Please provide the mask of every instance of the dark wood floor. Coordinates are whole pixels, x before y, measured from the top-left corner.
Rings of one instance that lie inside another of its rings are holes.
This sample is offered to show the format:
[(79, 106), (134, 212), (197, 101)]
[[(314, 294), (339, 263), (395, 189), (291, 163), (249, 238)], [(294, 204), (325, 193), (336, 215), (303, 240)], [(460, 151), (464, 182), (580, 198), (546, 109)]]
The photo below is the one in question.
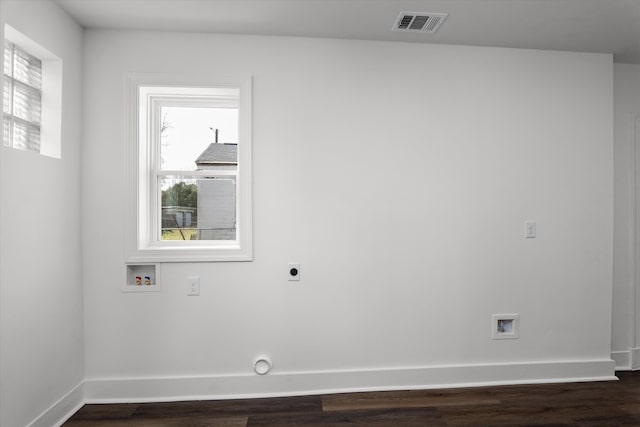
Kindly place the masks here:
[(477, 388), (335, 394), (331, 395), (259, 399), (178, 402), (166, 403), (84, 405), (64, 426), (69, 427), (89, 426), (94, 427), (133, 426), (184, 427), (256, 427), (289, 426), (304, 427), (333, 426), (369, 427), (412, 426), (640, 426), (640, 372), (618, 372), (620, 381), (516, 386), (502, 386)]

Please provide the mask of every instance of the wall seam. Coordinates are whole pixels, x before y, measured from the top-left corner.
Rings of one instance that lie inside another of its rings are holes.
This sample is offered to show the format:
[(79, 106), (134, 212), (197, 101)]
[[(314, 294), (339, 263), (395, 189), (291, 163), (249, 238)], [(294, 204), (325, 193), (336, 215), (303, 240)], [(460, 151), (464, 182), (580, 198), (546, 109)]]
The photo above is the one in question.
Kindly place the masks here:
[[(640, 240), (639, 231), (639, 223), (640, 219), (638, 215), (640, 211), (638, 192), (640, 188), (639, 178), (640, 179), (638, 167), (640, 163), (638, 156), (640, 141), (640, 113), (631, 113), (629, 117), (629, 134), (633, 155), (634, 184), (632, 193), (634, 210), (632, 223), (634, 228), (630, 234), (634, 240), (633, 246), (634, 252), (631, 257), (633, 273), (632, 294), (633, 298), (631, 299), (632, 309), (632, 323), (631, 327), (632, 341), (632, 348), (638, 348), (640, 343), (640, 329), (639, 325), (640, 319), (640, 296), (638, 272), (638, 257)], [(631, 361), (632, 370), (638, 362), (632, 356)]]

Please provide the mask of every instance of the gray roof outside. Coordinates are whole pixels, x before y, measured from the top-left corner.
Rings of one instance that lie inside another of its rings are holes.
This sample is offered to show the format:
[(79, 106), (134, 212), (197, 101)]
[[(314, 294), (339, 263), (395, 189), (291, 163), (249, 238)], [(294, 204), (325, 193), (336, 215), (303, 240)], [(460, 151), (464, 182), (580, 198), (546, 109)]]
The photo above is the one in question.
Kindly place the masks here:
[(228, 164), (237, 165), (237, 144), (233, 143), (211, 143), (200, 155), (195, 161), (196, 165)]

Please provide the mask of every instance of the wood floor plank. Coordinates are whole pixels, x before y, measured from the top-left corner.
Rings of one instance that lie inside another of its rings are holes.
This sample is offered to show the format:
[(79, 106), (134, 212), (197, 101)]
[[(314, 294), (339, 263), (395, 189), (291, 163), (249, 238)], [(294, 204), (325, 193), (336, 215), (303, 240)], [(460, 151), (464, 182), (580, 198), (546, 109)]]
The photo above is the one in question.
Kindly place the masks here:
[(322, 411), (320, 396), (302, 396), (300, 397), (275, 398), (205, 401), (168, 402), (145, 404), (140, 404), (131, 416), (135, 418), (150, 418), (200, 416), (215, 416), (226, 417), (230, 416), (286, 413), (295, 414)]
[[(631, 415), (640, 415), (640, 402), (626, 402), (624, 403), (619, 405), (619, 408), (625, 412)], [(639, 392), (636, 396), (640, 396)]]
[(516, 411), (503, 408), (499, 408), (492, 410), (486, 410), (482, 406), (478, 408), (460, 411), (453, 408), (449, 410), (445, 408), (440, 410), (441, 415), (447, 426), (461, 427), (472, 426), (536, 426), (577, 426), (578, 424), (571, 418), (571, 414), (563, 413), (562, 410), (546, 409), (538, 409), (525, 411), (521, 410)]
[(64, 424), (65, 427), (133, 427), (137, 426), (170, 427), (247, 427), (248, 416), (241, 417), (223, 418), (213, 417), (209, 417), (151, 418), (143, 420), (135, 419), (80, 420), (74, 419)]
[(352, 427), (388, 427), (392, 426), (415, 427), (442, 427), (447, 426), (436, 410), (423, 408), (415, 409), (401, 409), (364, 410), (356, 411), (340, 411), (316, 414), (292, 415), (280, 415), (250, 416), (247, 427), (324, 427), (328, 426), (335, 427), (347, 426)]
[(138, 407), (138, 404), (92, 404), (90, 405), (84, 405), (79, 411), (74, 414), (73, 418), (77, 420), (100, 420), (123, 419), (129, 418)]
[(461, 426), (485, 425), (506, 426), (526, 424), (531, 426), (538, 425), (580, 425), (600, 419), (628, 418), (630, 415), (618, 408), (609, 406), (603, 407), (597, 406), (593, 407), (580, 405), (572, 406), (537, 406), (527, 407), (523, 405), (515, 406), (507, 404), (496, 407), (490, 407), (482, 406), (466, 408), (462, 411), (455, 408), (440, 408), (439, 411), (448, 425)]
[(354, 393), (330, 395), (322, 397), (323, 411), (330, 411), (360, 410), (373, 409), (414, 408), (431, 408), (447, 406), (486, 405), (497, 405), (501, 403), (499, 399), (476, 396), (468, 396), (464, 394), (459, 394), (431, 392), (402, 391), (398, 392)]

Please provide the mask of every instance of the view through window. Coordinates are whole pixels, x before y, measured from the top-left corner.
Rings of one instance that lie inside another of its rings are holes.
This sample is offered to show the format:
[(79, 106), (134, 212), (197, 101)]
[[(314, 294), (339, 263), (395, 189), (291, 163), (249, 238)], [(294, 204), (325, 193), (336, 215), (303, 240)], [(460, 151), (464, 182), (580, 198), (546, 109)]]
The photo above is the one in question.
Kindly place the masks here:
[(160, 132), (160, 170), (157, 175), (161, 209), (161, 240), (236, 240), (236, 177), (238, 166), (238, 108), (227, 100), (226, 105), (178, 106), (169, 101), (158, 109)]

